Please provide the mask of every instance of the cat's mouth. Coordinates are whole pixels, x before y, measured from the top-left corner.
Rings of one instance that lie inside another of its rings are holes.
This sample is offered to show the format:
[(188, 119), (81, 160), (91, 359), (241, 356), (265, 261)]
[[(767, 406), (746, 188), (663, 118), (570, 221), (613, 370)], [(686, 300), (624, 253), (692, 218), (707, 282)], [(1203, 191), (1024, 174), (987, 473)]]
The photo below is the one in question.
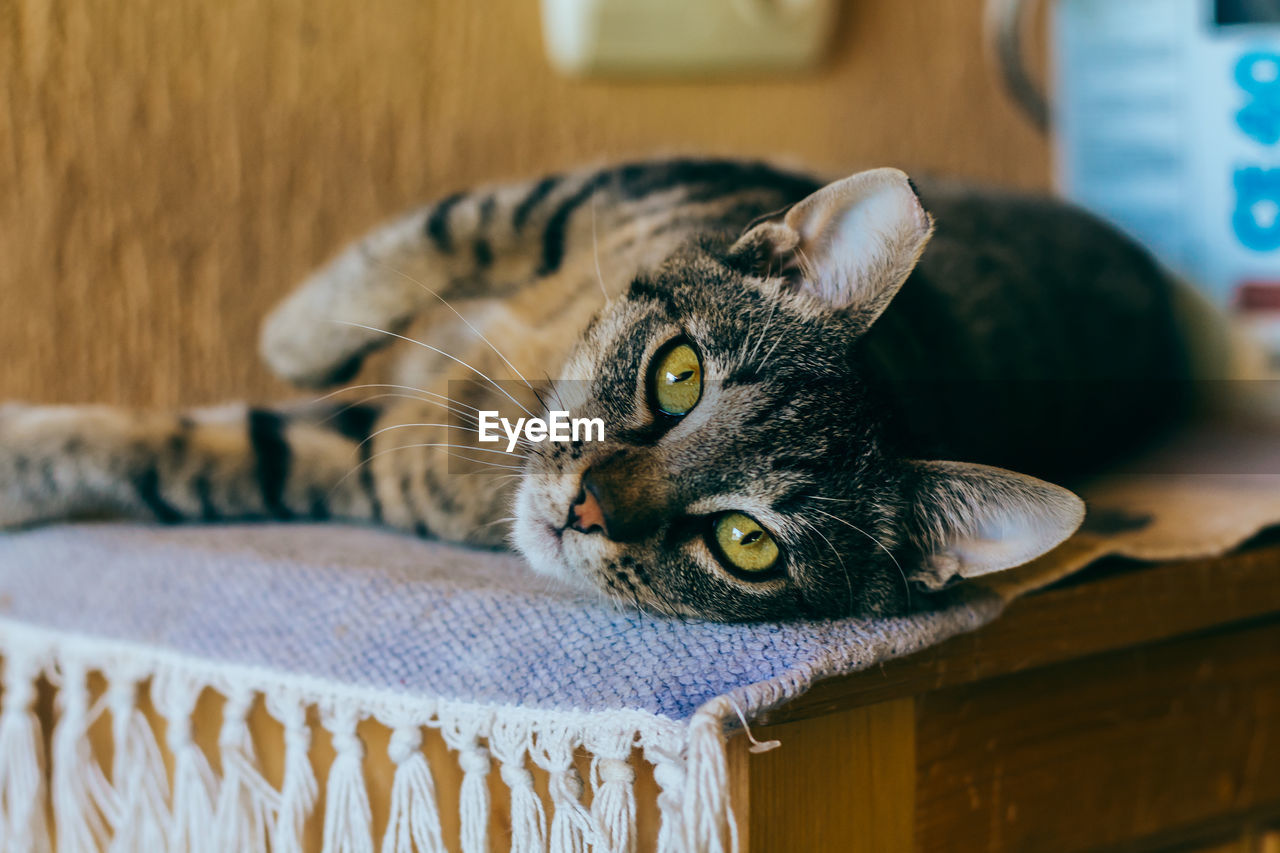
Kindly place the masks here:
[(563, 535), (565, 528), (556, 526), (548, 522), (544, 524), (545, 528), (556, 551), (561, 556), (563, 556)]
[[(534, 479), (525, 481), (517, 494), (515, 508), (516, 523), (513, 533), (512, 543), (536, 573), (556, 578), (580, 590), (600, 593), (599, 585), (593, 582), (592, 567), (597, 561), (601, 537), (575, 530), (570, 510), (574, 500), (573, 494), (565, 495), (552, 483), (541, 483)], [(552, 507), (564, 507), (563, 512), (556, 512)]]
[(569, 570), (570, 559), (566, 553), (563, 540), (564, 529), (539, 509), (540, 500), (533, 494), (527, 483), (518, 495), (516, 511), (517, 522), (514, 532), (513, 543), (535, 571), (571, 581), (574, 573)]
[(565, 556), (563, 542), (563, 534), (565, 528), (561, 528), (549, 522), (543, 522), (541, 526), (543, 531), (541, 538), (546, 547), (547, 551), (551, 552), (558, 561), (565, 562)]

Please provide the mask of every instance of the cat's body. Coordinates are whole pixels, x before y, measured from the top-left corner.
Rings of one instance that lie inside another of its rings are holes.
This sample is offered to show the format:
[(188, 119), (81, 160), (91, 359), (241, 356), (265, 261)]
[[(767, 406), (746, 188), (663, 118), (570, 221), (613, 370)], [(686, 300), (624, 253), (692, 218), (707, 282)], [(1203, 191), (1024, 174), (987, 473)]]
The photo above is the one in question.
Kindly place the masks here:
[[(262, 351), (275, 372), (302, 385), (332, 384), (352, 377), (366, 353), (391, 342), (398, 350), (376, 399), (351, 409), (325, 405), (148, 415), (94, 408), (0, 408), (0, 525), (107, 512), (176, 521), (251, 518), (365, 520), (481, 546), (513, 542), (536, 566), (654, 609), (719, 618), (900, 610), (909, 601), (908, 579), (926, 587), (1020, 562), (1056, 544), (1079, 523), (1080, 505), (1064, 489), (979, 466), (914, 462), (919, 455), (1057, 474), (1087, 467), (1170, 420), (1185, 367), (1168, 281), (1141, 250), (1082, 213), (1052, 202), (925, 186), (921, 196), (938, 229), (922, 255), (933, 225), (900, 174), (881, 169), (832, 184), (762, 164), (717, 160), (667, 160), (573, 173), (452, 196), (373, 233), (296, 291), (267, 321)], [(475, 443), (475, 409), (496, 409), (512, 419), (545, 407), (601, 417), (606, 441), (521, 446)], [(674, 347), (688, 358), (699, 383), (692, 407), (672, 415), (653, 403), (655, 366)], [(727, 520), (763, 527), (775, 561), (765, 571), (741, 570), (738, 540), (720, 539)]]

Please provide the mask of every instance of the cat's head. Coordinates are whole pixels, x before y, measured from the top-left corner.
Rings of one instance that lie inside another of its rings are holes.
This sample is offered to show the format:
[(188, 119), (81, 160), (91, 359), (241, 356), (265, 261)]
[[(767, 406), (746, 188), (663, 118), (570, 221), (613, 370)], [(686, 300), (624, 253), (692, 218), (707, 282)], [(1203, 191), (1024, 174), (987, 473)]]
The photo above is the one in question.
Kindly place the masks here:
[(624, 601), (662, 612), (729, 620), (815, 615), (885, 614), (904, 610), (913, 588), (937, 589), (956, 577), (969, 577), (1018, 565), (1056, 546), (1078, 526), (1084, 512), (1079, 498), (1059, 487), (1015, 473), (979, 465), (895, 458), (884, 449), (882, 415), (855, 367), (852, 349), (906, 280), (932, 233), (932, 223), (906, 176), (895, 169), (866, 171), (825, 187), (787, 210), (755, 224), (738, 237), (688, 247), (636, 281), (601, 311), (578, 342), (552, 392), (557, 408), (604, 420), (606, 441), (541, 445), (531, 453), (517, 498), (514, 543), (537, 570), (591, 585)]

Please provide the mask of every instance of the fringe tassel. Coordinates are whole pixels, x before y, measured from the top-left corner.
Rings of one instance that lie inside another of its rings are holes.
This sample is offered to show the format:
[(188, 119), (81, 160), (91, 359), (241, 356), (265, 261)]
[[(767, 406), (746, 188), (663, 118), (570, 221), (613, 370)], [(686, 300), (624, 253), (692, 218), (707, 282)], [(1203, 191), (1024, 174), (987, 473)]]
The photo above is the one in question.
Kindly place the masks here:
[(393, 730), (388, 748), (388, 755), (396, 766), (388, 821), (380, 853), (448, 853), (443, 841), (439, 813), (436, 801), (434, 783), (426, 758), (422, 752), (422, 731), (418, 725), (397, 725)]
[(15, 655), (5, 660), (3, 684), (3, 708), (0, 712), (0, 838), (5, 850), (17, 853), (46, 853), (51, 849), (44, 807), (44, 770), (41, 728), (33, 706), (41, 664), (34, 656)]
[[(302, 853), (305, 825), (320, 792), (310, 761), (309, 706), (319, 705), (336, 754), (325, 781), (323, 853), (375, 853), (371, 814), (357, 723), (367, 715), (392, 724), (388, 753), (396, 765), (387, 832), (381, 840), (381, 853), (445, 853), (432, 770), (421, 748), (422, 726), (438, 727), (464, 772), (460, 793), (461, 841), (464, 853), (488, 853), (490, 746), (511, 794), (511, 849), (516, 853), (635, 852), (636, 801), (632, 755), (638, 741), (661, 789), (659, 853), (737, 850), (737, 838), (729, 807), (721, 703), (707, 703), (688, 725), (630, 712), (606, 715), (531, 713), (463, 703), (449, 704), (323, 683), (276, 673), (151, 653), (139, 646), (78, 637), (0, 621), (0, 849), (22, 853), (49, 853), (51, 838), (45, 812), (51, 803), (58, 848), (79, 853), (220, 853), (227, 851)], [(258, 693), (284, 728), (284, 775), (279, 792), (266, 783), (256, 762), (247, 716)], [(219, 740), (221, 781), (191, 734), (202, 690), (212, 688), (227, 697)], [(50, 742), (51, 790), (48, 802), (43, 795), (42, 734), (33, 706), (38, 678), (47, 666), (57, 692), (58, 720)], [(109, 779), (94, 755), (88, 732), (103, 708), (110, 714), (113, 754)], [(173, 762), (173, 797), (157, 737), (144, 711), (148, 680)], [(593, 796), (588, 809), (574, 756), (578, 746), (590, 749)], [(550, 807), (545, 806), (533, 782), (529, 761), (549, 774)], [(97, 704), (92, 704), (89, 673), (102, 672), (108, 688)]]
[(305, 706), (298, 698), (266, 696), (267, 711), (284, 727), (284, 771), (276, 820), (271, 829), (271, 853), (303, 853), (303, 839), (305, 823), (313, 808), (318, 794), (318, 785), (310, 760), (311, 730), (307, 723)]
[(603, 849), (609, 853), (634, 853), (636, 846), (636, 804), (634, 788), (635, 773), (628, 760), (636, 737), (629, 732), (624, 734), (607, 734), (589, 738), (585, 746), (593, 755), (591, 766), (591, 781), (593, 792), (591, 811), (602, 836)]
[(657, 846), (658, 853), (681, 853), (686, 849), (684, 841), (682, 804), (685, 784), (685, 763), (681, 757), (672, 751), (647, 742), (644, 747), (644, 758), (654, 767), (654, 776), (660, 792), (657, 801), (661, 817)]
[(272, 816), (279, 808), (279, 794), (266, 781), (259, 770), (248, 724), (248, 716), (254, 695), (245, 689), (228, 693), (223, 709), (221, 728), (218, 741), (221, 765), (222, 782), (215, 806), (215, 822), (218, 829), (216, 850), (243, 853), (268, 853), (268, 830), (272, 823)]
[(330, 732), (335, 755), (327, 781), (323, 841), (323, 853), (373, 853), (371, 814), (363, 772), (364, 747), (356, 732), (357, 719), (353, 711), (325, 719), (324, 726)]
[(173, 764), (172, 804), (170, 830), (171, 850), (194, 853), (220, 853), (213, 837), (217, 783), (205, 754), (191, 737), (192, 718), (203, 686), (191, 679), (171, 674), (160, 674), (153, 680), (152, 693), (157, 708), (165, 720), (166, 741)]
[(584, 853), (596, 845), (598, 832), (593, 817), (582, 804), (583, 784), (581, 777), (573, 763), (573, 741), (569, 729), (557, 728), (537, 733), (534, 738), (533, 760), (549, 774), (549, 791), (554, 809), (550, 831), (550, 848), (553, 853)]
[(535, 789), (532, 775), (526, 766), (526, 753), (530, 744), (530, 732), (527, 724), (510, 721), (495, 720), (489, 740), (490, 749), (499, 761), (501, 778), (510, 790), (511, 853), (542, 853), (547, 850), (545, 809)]
[(114, 810), (108, 817), (113, 836), (108, 849), (111, 853), (134, 853), (138, 851), (160, 851), (168, 849), (168, 780), (162, 756), (153, 731), (136, 702), (142, 681), (134, 672), (107, 672), (107, 701), (112, 723), (114, 749), (111, 778), (114, 795)]
[(728, 774), (725, 738), (723, 728), (725, 716), (710, 712), (704, 708), (696, 713), (690, 722), (687, 744), (686, 787), (683, 805), (684, 846), (688, 849), (716, 853), (738, 850), (737, 831), (728, 799)]
[(91, 722), (86, 668), (79, 660), (62, 661), (52, 675), (57, 688), (58, 720), (51, 739), (51, 797), (54, 826), (59, 849), (83, 853), (96, 853), (106, 847), (108, 834), (107, 827), (97, 803), (110, 799), (109, 784), (93, 756), (87, 733)]
[(489, 753), (478, 743), (479, 721), (472, 720), (464, 727), (456, 721), (453, 725), (442, 724), (441, 732), (447, 744), (458, 753), (458, 759), (463, 775), (460, 792), (461, 846), (463, 853), (488, 853), (487, 835), (489, 811), (489, 795), (487, 779), (490, 769)]

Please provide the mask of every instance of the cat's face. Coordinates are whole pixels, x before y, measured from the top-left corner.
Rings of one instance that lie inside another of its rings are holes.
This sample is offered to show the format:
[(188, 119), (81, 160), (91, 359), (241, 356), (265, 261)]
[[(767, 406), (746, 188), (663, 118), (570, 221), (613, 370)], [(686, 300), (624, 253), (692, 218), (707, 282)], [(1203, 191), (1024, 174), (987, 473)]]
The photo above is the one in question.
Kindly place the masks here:
[(905, 280), (931, 232), (931, 224), (902, 173), (879, 169), (832, 185), (733, 242), (688, 247), (606, 306), (578, 342), (551, 394), (555, 407), (605, 422), (605, 441), (538, 445), (530, 454), (517, 499), (515, 543), (535, 569), (594, 587), (620, 600), (660, 612), (725, 620), (888, 613), (904, 610), (914, 587), (936, 588), (949, 580), (1020, 563), (1060, 542), (1079, 522), (1079, 501), (1065, 491), (1026, 477), (985, 467), (894, 459), (883, 450), (880, 418), (850, 358), (851, 348)]

